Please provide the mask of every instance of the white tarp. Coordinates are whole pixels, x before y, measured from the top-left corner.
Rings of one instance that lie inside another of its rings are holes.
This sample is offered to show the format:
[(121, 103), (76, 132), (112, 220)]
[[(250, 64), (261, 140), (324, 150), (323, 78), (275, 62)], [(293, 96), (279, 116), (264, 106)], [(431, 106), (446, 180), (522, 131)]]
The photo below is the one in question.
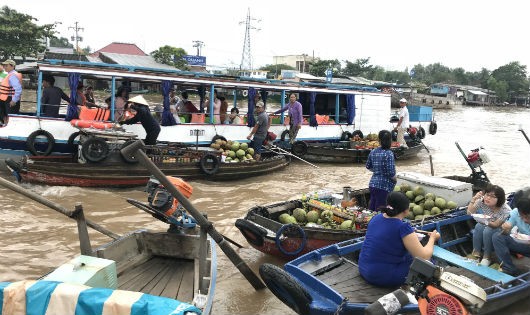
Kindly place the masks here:
[(476, 95), (487, 95), (487, 93), (481, 92), (483, 91), (473, 90), (468, 90), (469, 93)]

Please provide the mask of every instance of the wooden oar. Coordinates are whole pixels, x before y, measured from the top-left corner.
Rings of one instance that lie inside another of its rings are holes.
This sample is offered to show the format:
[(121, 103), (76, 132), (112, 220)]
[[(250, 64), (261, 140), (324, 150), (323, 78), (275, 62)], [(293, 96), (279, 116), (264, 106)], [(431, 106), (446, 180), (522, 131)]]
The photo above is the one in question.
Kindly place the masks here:
[(301, 161), (306, 163), (316, 168), (320, 168), (319, 167), (297, 156), (285, 150), (284, 150), (277, 146), (273, 144), (270, 144), (270, 146), (276, 149), (285, 154), (289, 155), (298, 159)]
[(530, 140), (528, 136), (527, 136), (525, 132), (522, 128), (523, 127), (519, 126), (519, 131), (522, 132), (523, 135), (529, 144), (530, 144)]
[(167, 178), (162, 172), (149, 158), (141, 148), (144, 148), (144, 144), (142, 140), (138, 140), (120, 150), (124, 156), (133, 156), (144, 165), (147, 169), (179, 202), (193, 217), (197, 222), (201, 228), (205, 229), (212, 238), (220, 247), (227, 256), (232, 262), (241, 272), (256, 290), (263, 289), (267, 286), (261, 281), (257, 276), (239, 256), (224, 238), (215, 228), (212, 223), (205, 218), (193, 205)]
[[(71, 211), (65, 208), (60, 205), (49, 200), (41, 196), (5, 179), (0, 176), (0, 185), (4, 186), (4, 187), (21, 194), (50, 208), (54, 210), (71, 218), (75, 219), (75, 211)], [(120, 236), (87, 219), (85, 219), (88, 226), (103, 234), (108, 236), (114, 239), (118, 239)]]

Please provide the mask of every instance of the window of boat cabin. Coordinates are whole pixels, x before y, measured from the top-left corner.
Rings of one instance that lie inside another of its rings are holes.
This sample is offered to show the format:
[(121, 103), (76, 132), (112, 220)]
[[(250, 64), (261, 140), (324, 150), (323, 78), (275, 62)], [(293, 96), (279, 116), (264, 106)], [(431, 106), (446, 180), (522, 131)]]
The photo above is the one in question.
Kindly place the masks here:
[[(337, 121), (336, 116), (336, 94), (328, 93), (317, 93), (315, 100), (315, 114), (329, 116), (329, 120)], [(300, 92), (298, 101), (302, 104), (303, 111), (303, 115), (305, 119), (309, 120), (310, 112), (310, 93), (304, 92)], [(339, 122), (346, 122), (347, 117), (346, 110), (346, 95), (339, 95)]]

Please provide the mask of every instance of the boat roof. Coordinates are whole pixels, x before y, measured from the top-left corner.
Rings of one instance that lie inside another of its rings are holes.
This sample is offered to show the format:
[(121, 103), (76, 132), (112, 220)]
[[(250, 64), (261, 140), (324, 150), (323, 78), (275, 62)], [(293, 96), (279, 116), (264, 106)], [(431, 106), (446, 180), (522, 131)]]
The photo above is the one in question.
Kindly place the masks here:
[(310, 82), (297, 82), (269, 79), (261, 79), (204, 73), (200, 72), (183, 71), (175, 69), (165, 69), (136, 66), (66, 60), (44, 60), (37, 64), (39, 71), (55, 74), (79, 73), (85, 78), (113, 77), (120, 79), (147, 82), (158, 82), (166, 80), (185, 85), (204, 86), (214, 85), (216, 87), (236, 89), (244, 89), (253, 88), (271, 91), (309, 92), (351, 94), (368, 93), (384, 94), (374, 87), (355, 85), (333, 84)]

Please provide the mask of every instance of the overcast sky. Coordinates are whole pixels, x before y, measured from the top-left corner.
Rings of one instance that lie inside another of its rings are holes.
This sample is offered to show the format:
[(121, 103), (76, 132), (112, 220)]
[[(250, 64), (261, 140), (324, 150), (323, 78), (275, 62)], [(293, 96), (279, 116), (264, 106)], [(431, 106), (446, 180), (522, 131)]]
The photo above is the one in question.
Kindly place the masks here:
[(306, 54), (324, 59), (353, 60), (370, 57), (370, 64), (382, 66), (388, 70), (404, 70), (420, 63), (424, 65), (438, 62), (451, 68), (461, 67), (468, 71), (479, 71), (482, 67), (492, 70), (513, 61), (530, 66), (530, 54), (526, 49), (528, 44), (529, 12), (521, 6), (526, 2), (507, 0), (501, 1), (449, 0), (441, 1), (409, 0), (350, 1), (248, 0), (214, 0), (174, 1), (166, 0), (132, 1), (3, 0), (1, 4), (37, 18), (37, 24), (62, 22), (57, 28), (59, 37), (70, 37), (75, 33), (71, 29), (77, 20), (83, 41), (79, 46), (97, 50), (114, 41), (136, 44), (147, 53), (166, 45), (184, 48), (191, 56), (197, 53), (192, 41), (203, 41), (202, 55), (207, 57), (207, 65), (238, 67), (241, 62), (245, 31), (245, 20), (249, 8), (253, 26), (260, 30), (251, 30), (251, 48), (254, 68), (273, 63), (273, 55)]

